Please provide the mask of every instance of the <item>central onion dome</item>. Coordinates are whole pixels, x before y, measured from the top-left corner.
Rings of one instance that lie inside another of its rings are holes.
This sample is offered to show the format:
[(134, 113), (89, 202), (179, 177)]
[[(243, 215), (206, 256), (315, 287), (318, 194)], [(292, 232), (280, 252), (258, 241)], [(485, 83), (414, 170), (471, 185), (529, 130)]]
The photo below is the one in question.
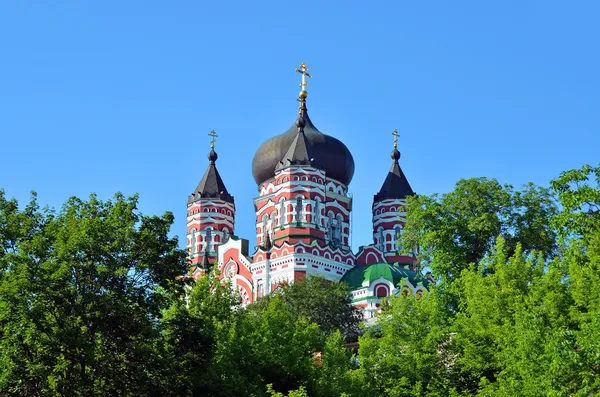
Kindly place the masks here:
[[(314, 157), (311, 162), (315, 168), (325, 171), (326, 177), (334, 179), (348, 186), (352, 179), (355, 167), (353, 158), (347, 147), (339, 140), (331, 136), (324, 134), (317, 129), (309, 118), (305, 105), (305, 98), (301, 98), (301, 113), (299, 117), (304, 121), (303, 132), (310, 147), (310, 152)], [(252, 164), (252, 172), (255, 180), (258, 185), (274, 177), (276, 167), (282, 162), (286, 162), (285, 156), (298, 133), (298, 122), (296, 122), (286, 132), (271, 138), (264, 142), (255, 153)]]

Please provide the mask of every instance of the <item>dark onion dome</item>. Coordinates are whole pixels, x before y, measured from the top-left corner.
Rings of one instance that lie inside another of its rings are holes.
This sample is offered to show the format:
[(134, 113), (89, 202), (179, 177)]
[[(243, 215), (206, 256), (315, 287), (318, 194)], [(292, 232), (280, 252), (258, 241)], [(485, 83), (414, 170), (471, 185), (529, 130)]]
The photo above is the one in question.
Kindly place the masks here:
[(316, 163), (314, 152), (304, 133), (305, 121), (301, 113), (296, 121), (297, 133), (289, 148), (280, 162), (276, 166), (275, 171), (279, 171), (293, 165), (302, 165), (311, 166), (317, 168), (321, 168), (321, 165)]
[(212, 149), (208, 156), (209, 162), (209, 166), (200, 182), (192, 194), (189, 196), (188, 203), (191, 203), (204, 198), (212, 198), (222, 200), (227, 202), (234, 203), (234, 198), (229, 194), (221, 177), (216, 167), (215, 163), (218, 158), (217, 153)]
[(403, 279), (407, 279), (415, 287), (420, 281), (426, 289), (430, 283), (421, 273), (413, 271), (409, 269), (409, 264), (403, 264), (395, 263), (391, 264), (385, 263), (367, 265), (358, 265), (346, 272), (340, 281), (346, 283), (352, 291), (363, 288), (363, 284), (371, 285), (375, 281), (382, 277), (390, 282), (396, 287), (400, 284)]
[(281, 169), (294, 164), (306, 164), (306, 159), (294, 158), (285, 157), (299, 157), (304, 149), (296, 146), (308, 143), (306, 151), (312, 157), (309, 161), (311, 165), (324, 171), (326, 177), (334, 179), (347, 186), (351, 182), (354, 172), (354, 160), (348, 148), (338, 139), (322, 133), (316, 128), (310, 119), (302, 99), (304, 109), (300, 116), (305, 140), (299, 135), (297, 122), (287, 131), (264, 142), (255, 153), (252, 164), (252, 172), (257, 185), (274, 177), (276, 168)]
[(374, 197), (374, 202), (379, 202), (388, 199), (404, 199), (408, 196), (415, 194), (412, 189), (407, 179), (399, 165), (400, 153), (395, 147), (391, 154), (393, 162), (392, 166), (379, 192)]

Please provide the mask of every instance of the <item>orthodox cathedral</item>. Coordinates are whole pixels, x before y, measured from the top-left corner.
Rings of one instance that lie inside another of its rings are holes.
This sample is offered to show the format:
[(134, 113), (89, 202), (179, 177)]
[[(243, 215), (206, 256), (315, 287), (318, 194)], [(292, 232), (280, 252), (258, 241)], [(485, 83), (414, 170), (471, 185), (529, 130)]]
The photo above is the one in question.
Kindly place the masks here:
[(384, 297), (399, 294), (421, 296), (433, 279), (414, 270), (414, 257), (399, 255), (397, 241), (404, 225), (406, 197), (414, 193), (399, 164), (400, 154), (397, 148), (397, 133), (394, 129), (394, 148), (391, 154), (391, 167), (387, 174), (382, 170), (383, 183), (378, 193), (374, 195), (372, 208), (373, 242), (353, 252), (349, 246), (350, 218), (352, 199), (347, 193), (356, 167), (352, 155), (343, 142), (318, 130), (309, 117), (306, 104), (308, 69), (304, 63), (296, 70), (302, 77), (301, 89), (298, 100), (300, 104), (297, 119), (290, 129), (265, 141), (255, 153), (252, 164), (252, 174), (257, 185), (258, 195), (254, 200), (256, 227), (256, 250), (249, 253), (249, 241), (235, 236), (235, 203), (216, 167), (217, 155), (214, 149), (215, 132), (211, 131), (212, 141), (208, 167), (198, 185), (188, 198), (187, 213), (187, 245), (192, 275), (197, 278), (206, 273), (212, 265), (217, 266), (221, 277), (228, 278), (239, 292), (243, 304), (249, 304), (264, 295), (273, 292), (283, 283), (291, 283), (304, 277), (319, 276), (335, 282), (346, 282), (352, 290), (354, 306), (361, 309), (365, 319), (372, 318)]

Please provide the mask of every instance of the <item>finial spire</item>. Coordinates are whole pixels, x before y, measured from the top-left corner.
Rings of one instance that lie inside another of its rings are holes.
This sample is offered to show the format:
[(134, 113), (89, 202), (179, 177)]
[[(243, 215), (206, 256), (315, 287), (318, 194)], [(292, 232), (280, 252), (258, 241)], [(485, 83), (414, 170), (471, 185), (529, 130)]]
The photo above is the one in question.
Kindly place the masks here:
[(211, 149), (214, 149), (214, 144), (218, 136), (214, 130), (210, 130), (212, 131), (207, 135), (211, 137)]
[(308, 94), (306, 90), (306, 85), (307, 87), (308, 83), (306, 80), (306, 77), (312, 78), (311, 74), (307, 72), (308, 68), (305, 62), (302, 62), (298, 68), (297, 67), (295, 71), (302, 74), (302, 81), (300, 85), (301, 89), (299, 96), (300, 100), (306, 99), (306, 98)]
[(397, 130), (398, 129), (394, 129), (392, 133), (394, 141), (394, 149), (397, 149), (397, 145), (399, 134)]

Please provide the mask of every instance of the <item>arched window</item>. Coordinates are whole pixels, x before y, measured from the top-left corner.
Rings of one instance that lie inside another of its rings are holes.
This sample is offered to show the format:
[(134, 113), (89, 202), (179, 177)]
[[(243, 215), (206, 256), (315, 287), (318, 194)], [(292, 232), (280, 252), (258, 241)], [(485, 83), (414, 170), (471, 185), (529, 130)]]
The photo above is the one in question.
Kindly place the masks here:
[(225, 243), (229, 240), (230, 234), (229, 236), (229, 232), (227, 228), (223, 228), (223, 242)]
[(375, 296), (376, 296), (380, 298), (388, 296), (388, 290), (387, 286), (383, 285), (379, 285), (375, 287)]
[(285, 203), (283, 197), (280, 201), (279, 218), (279, 225), (282, 226), (285, 224)]
[(191, 234), (191, 239), (190, 237), (191, 245), (191, 253), (192, 255), (196, 253), (197, 251), (196, 231), (194, 228), (193, 228), (192, 227)]
[(268, 215), (264, 214), (262, 218), (262, 242), (263, 246), (266, 245), (267, 237), (268, 233), (267, 226), (268, 219)]
[(210, 228), (206, 230), (206, 242), (205, 249), (207, 252), (211, 252), (212, 244), (212, 231)]
[(400, 250), (400, 242), (401, 228), (400, 226), (396, 226), (394, 229), (395, 231), (396, 249), (396, 250)]
[(274, 228), (276, 224), (276, 212), (274, 211), (272, 211), (270, 215), (269, 230), (270, 233), (272, 233)]
[(328, 226), (327, 224), (329, 239), (332, 240), (333, 240), (334, 236), (334, 216), (332, 212), (330, 211), (328, 214)]
[(302, 222), (302, 212), (303, 200), (302, 196), (298, 196), (296, 199), (296, 222), (298, 223)]
[(315, 200), (314, 210), (315, 212), (315, 218), (314, 223), (318, 226), (319, 226), (320, 218), (320, 199), (317, 197)]
[(343, 224), (342, 215), (340, 214), (339, 213), (337, 217), (336, 236), (336, 240), (341, 243), (342, 239), (342, 232)]

